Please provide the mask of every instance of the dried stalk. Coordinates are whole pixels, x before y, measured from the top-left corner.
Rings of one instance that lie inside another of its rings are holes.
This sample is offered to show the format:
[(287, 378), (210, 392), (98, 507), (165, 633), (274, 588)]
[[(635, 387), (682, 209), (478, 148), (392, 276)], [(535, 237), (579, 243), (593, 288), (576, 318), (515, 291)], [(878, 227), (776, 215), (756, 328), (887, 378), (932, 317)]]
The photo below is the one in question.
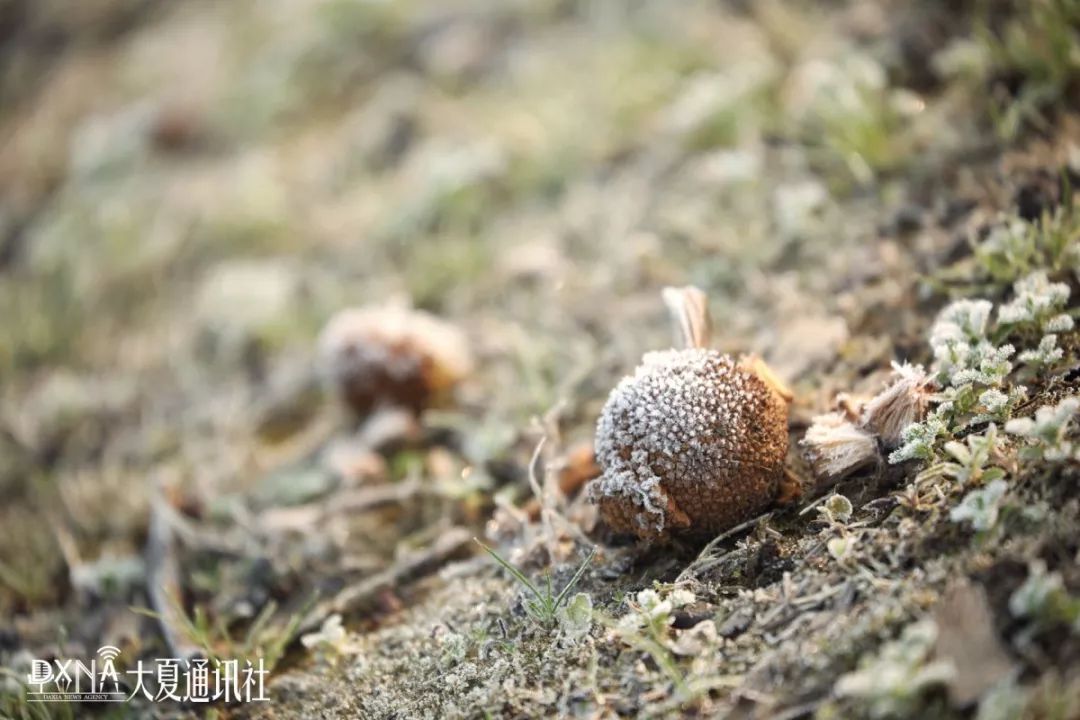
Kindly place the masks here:
[(202, 656), (202, 651), (188, 639), (187, 634), (183, 629), (187, 622), (182, 613), (182, 588), (180, 564), (176, 552), (176, 545), (171, 519), (172, 511), (161, 493), (156, 493), (152, 501), (146, 548), (147, 588), (150, 605), (156, 614), (164, 638), (172, 656), (179, 658), (192, 658)]
[(708, 309), (708, 302), (706, 294), (695, 286), (686, 286), (681, 288), (665, 287), (662, 291), (662, 298), (670, 313), (675, 328), (676, 344), (684, 348), (707, 348), (710, 340), (711, 324)]

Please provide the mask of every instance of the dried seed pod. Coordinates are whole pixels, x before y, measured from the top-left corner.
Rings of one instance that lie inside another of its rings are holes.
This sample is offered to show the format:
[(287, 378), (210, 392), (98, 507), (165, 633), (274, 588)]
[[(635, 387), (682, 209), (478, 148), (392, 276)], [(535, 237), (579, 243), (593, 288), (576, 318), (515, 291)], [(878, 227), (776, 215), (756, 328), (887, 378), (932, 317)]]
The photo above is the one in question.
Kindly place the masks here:
[(901, 445), (901, 433), (908, 425), (921, 420), (925, 417), (934, 386), (934, 379), (927, 375), (921, 365), (901, 364), (893, 363), (894, 381), (883, 391), (866, 403), (861, 414), (860, 423), (862, 427), (878, 436), (887, 448), (893, 449)]
[(598, 506), (601, 516), (612, 529), (650, 540), (675, 532), (697, 535), (715, 534), (752, 517), (774, 501), (782, 475), (788, 442), (788, 407), (780, 391), (750, 365), (738, 363), (728, 355), (701, 347), (707, 332), (704, 295), (694, 287), (664, 292), (687, 349), (647, 353), (633, 376), (624, 378), (611, 394), (601, 414), (596, 433), (596, 453), (603, 475), (589, 485), (589, 496)]
[(815, 417), (812, 424), (800, 444), (806, 448), (806, 454), (816, 476), (822, 481), (834, 482), (864, 467), (875, 464), (881, 460), (874, 436), (847, 419), (843, 412), (835, 412)]
[(815, 417), (804, 438), (800, 441), (819, 481), (826, 484), (835, 483), (860, 469), (883, 462), (878, 443), (891, 450), (899, 445), (902, 431), (908, 425), (925, 417), (934, 382), (919, 365), (893, 364), (894, 380), (886, 389), (863, 404), (852, 406), (846, 395), (838, 398), (845, 411), (830, 413)]
[(427, 312), (395, 308), (360, 308), (342, 310), (328, 322), (319, 337), (318, 352), (320, 371), (327, 383), (337, 391), (349, 407), (359, 416), (366, 416), (379, 406), (396, 406), (418, 411), (430, 404), (437, 395), (453, 386), (471, 370), (472, 360), (466, 340), (457, 328)]

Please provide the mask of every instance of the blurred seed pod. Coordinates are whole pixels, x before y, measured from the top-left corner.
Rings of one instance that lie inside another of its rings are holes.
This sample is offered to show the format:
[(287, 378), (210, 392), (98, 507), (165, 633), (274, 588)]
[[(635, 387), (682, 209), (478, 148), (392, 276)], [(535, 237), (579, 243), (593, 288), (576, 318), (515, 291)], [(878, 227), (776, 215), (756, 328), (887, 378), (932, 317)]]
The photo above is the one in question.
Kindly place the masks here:
[(449, 323), (427, 312), (390, 307), (344, 309), (330, 319), (322, 331), (318, 343), (318, 366), (325, 383), (336, 392), (357, 416), (365, 417), (377, 408), (385, 406), (401, 407), (417, 412), (434, 403), (472, 371), (473, 361), (468, 343), (462, 332)]

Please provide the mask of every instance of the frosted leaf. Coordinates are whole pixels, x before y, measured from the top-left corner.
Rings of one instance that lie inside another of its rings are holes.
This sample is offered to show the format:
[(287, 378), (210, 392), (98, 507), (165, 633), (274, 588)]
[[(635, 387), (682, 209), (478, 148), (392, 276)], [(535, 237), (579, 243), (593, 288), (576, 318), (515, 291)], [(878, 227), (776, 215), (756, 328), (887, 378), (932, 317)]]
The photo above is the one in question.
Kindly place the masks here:
[(1058, 336), (1054, 334), (1048, 334), (1041, 339), (1037, 348), (1021, 352), (1017, 359), (1024, 363), (1038, 365), (1051, 365), (1058, 362), (1064, 358), (1064, 349), (1057, 347)]
[[(1071, 318), (1059, 314), (1069, 301), (1070, 289), (1065, 283), (1051, 283), (1045, 272), (1039, 271), (1017, 281), (1014, 285), (1015, 298), (999, 308), (998, 317), (999, 322), (1006, 325), (1021, 324), (1035, 324), (1045, 331), (1060, 332), (1071, 328)], [(1061, 326), (1064, 330), (1053, 330), (1051, 326)]]
[(1000, 511), (1001, 501), (1008, 487), (1007, 483), (1001, 479), (995, 479), (983, 488), (971, 491), (963, 499), (960, 504), (950, 511), (950, 519), (955, 522), (969, 521), (976, 531), (987, 531), (996, 525)]
[(1074, 322), (1071, 316), (1063, 314), (1052, 317), (1045, 322), (1042, 329), (1049, 333), (1053, 333), (1068, 332), (1074, 328)]
[(989, 300), (958, 300), (943, 308), (936, 319), (931, 331), (930, 343), (937, 353), (938, 347), (946, 344), (965, 341), (976, 342), (985, 338), (987, 326), (993, 306)]
[(1080, 396), (1071, 396), (1062, 400), (1055, 406), (1043, 406), (1037, 410), (1034, 418), (1016, 418), (1006, 423), (1005, 431), (1010, 434), (1025, 438), (1035, 443), (1027, 449), (1029, 455), (1040, 456), (1048, 460), (1054, 461), (1067, 459), (1073, 452), (1075, 444), (1067, 439), (1072, 423), (1080, 406)]
[(888, 459), (890, 463), (894, 464), (913, 459), (927, 460), (933, 458), (935, 441), (947, 433), (947, 428), (942, 418), (932, 414), (923, 422), (910, 425), (902, 432), (902, 445), (890, 454)]

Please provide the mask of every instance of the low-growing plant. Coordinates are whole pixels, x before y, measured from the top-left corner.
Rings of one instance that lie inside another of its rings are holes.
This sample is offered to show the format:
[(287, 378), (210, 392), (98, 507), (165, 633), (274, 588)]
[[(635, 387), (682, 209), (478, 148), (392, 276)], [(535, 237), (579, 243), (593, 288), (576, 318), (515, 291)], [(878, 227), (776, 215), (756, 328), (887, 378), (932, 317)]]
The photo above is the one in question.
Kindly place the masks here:
[(972, 527), (977, 531), (982, 532), (990, 530), (996, 525), (1001, 511), (1002, 500), (1008, 487), (1006, 481), (1000, 478), (989, 482), (986, 486), (969, 492), (958, 505), (951, 510), (950, 519), (955, 522), (970, 522)]
[[(888, 456), (891, 463), (917, 459), (931, 463), (940, 460), (943, 448), (955, 461), (940, 468), (962, 482), (976, 481), (986, 472), (997, 430), (975, 438), (970, 433), (966, 449), (950, 439), (988, 423), (1009, 422), (1015, 408), (1027, 395), (1027, 388), (1014, 377), (1016, 348), (1007, 339), (1022, 343), (1019, 361), (1047, 369), (1064, 358), (1064, 349), (1057, 347), (1057, 333), (1071, 330), (1075, 324), (1067, 309), (1070, 290), (1067, 284), (1050, 282), (1045, 271), (1036, 271), (1015, 282), (1013, 299), (996, 308), (986, 299), (966, 299), (953, 302), (941, 311), (931, 329), (930, 342), (934, 357), (932, 368), (941, 390), (933, 399), (937, 406), (922, 422), (909, 425), (901, 434), (901, 445)], [(1023, 422), (1005, 426), (1011, 435), (1032, 432), (1051, 433), (1050, 427), (1038, 429)], [(1048, 438), (1050, 457), (1063, 451), (1055, 446), (1065, 440)], [(1049, 410), (1041, 416), (1049, 422)], [(1065, 453), (1072, 453), (1071, 443)]]
[(694, 595), (686, 590), (675, 589), (665, 596), (651, 588), (637, 593), (633, 600), (629, 602), (630, 612), (615, 621), (607, 621), (607, 625), (624, 643), (649, 655), (675, 688), (678, 696), (687, 700), (694, 695), (686, 675), (680, 667), (672, 650), (670, 638), (670, 630), (673, 619), (672, 610), (694, 601)]
[(839, 536), (831, 538), (826, 542), (826, 548), (835, 561), (843, 566), (850, 567), (854, 557), (858, 543), (858, 536), (846, 533)]
[[(1014, 138), (1026, 124), (1044, 125), (1046, 112), (1059, 106), (1080, 78), (1080, 58), (1075, 50), (1080, 40), (1080, 3), (1075, 0), (1030, 0), (1017, 6), (1017, 12), (999, 28), (994, 28), (990, 22), (985, 23), (978, 33), (988, 55), (990, 76), (997, 81), (992, 89), (990, 110), (999, 135), (1006, 139)], [(1017, 85), (1011, 94), (1005, 88), (1010, 84)]]
[(1002, 449), (998, 439), (997, 426), (992, 423), (984, 434), (972, 434), (965, 438), (965, 442), (953, 441), (945, 443), (944, 450), (954, 460), (944, 463), (941, 469), (942, 474), (953, 478), (962, 486), (989, 484), (1002, 479), (1007, 474), (1003, 468), (993, 465), (1001, 459)]
[(855, 182), (865, 184), (871, 182), (877, 174), (901, 168), (911, 157), (910, 150), (913, 143), (912, 116), (921, 102), (908, 91), (895, 89), (889, 85), (885, 69), (873, 57), (857, 52), (850, 52), (831, 61), (816, 60), (806, 63), (796, 70), (798, 82), (807, 88), (808, 97), (800, 100), (806, 107), (798, 109), (809, 146), (821, 146), (824, 158), (831, 164), (841, 165)]
[(936, 275), (936, 279), (955, 286), (967, 287), (968, 291), (995, 295), (1019, 280), (1035, 273), (1044, 273), (1053, 278), (1060, 278), (1072, 272), (1080, 272), (1080, 215), (1077, 211), (1069, 184), (1065, 183), (1063, 203), (1051, 209), (1045, 209), (1038, 218), (1027, 219), (1014, 214), (1002, 214), (990, 227), (977, 229), (970, 238), (972, 255)]
[(1080, 456), (1080, 450), (1075, 442), (1067, 439), (1073, 420), (1080, 409), (1080, 396), (1071, 396), (1062, 400), (1055, 406), (1044, 406), (1039, 408), (1033, 418), (1017, 418), (1009, 421), (1005, 426), (1006, 432), (1024, 439), (1029, 443), (1021, 451), (1021, 457), (1025, 459), (1042, 459), (1052, 461), (1058, 461)]
[(914, 622), (906, 628), (899, 638), (883, 645), (877, 656), (863, 659), (858, 669), (840, 677), (835, 688), (837, 695), (865, 702), (871, 717), (897, 717), (912, 716), (918, 708), (923, 695), (930, 687), (942, 685), (950, 680), (955, 672), (950, 662), (932, 659), (933, 651), (938, 631), (936, 624), (930, 619)]
[[(313, 596), (298, 610), (279, 622), (273, 619), (279, 607), (275, 601), (268, 601), (248, 626), (242, 638), (236, 639), (222, 617), (212, 618), (202, 605), (196, 605), (190, 617), (181, 603), (176, 597), (170, 597), (176, 616), (182, 625), (179, 629), (211, 660), (244, 659), (262, 658), (267, 672), (272, 671), (283, 656), (288, 646), (297, 635), (304, 618), (318, 597)], [(160, 621), (163, 615), (153, 610), (135, 607), (133, 611)]]
[(27, 674), (4, 667), (0, 667), (0, 717), (13, 720), (72, 720), (76, 717), (74, 708), (80, 707), (73, 703), (56, 703), (32, 701), (27, 698), (27, 694), (32, 688), (27, 682)]
[(524, 602), (524, 606), (528, 615), (541, 624), (552, 626), (558, 619), (558, 610), (568, 599), (572, 590), (578, 584), (596, 553), (595, 547), (589, 553), (579, 566), (569, 581), (557, 595), (553, 591), (550, 573), (546, 574), (544, 587), (538, 587), (516, 567), (497, 552), (474, 537), (475, 542), (489, 554), (496, 562), (510, 573), (529, 593), (532, 597)]
[(834, 493), (825, 500), (817, 509), (820, 516), (828, 523), (841, 525), (848, 522), (851, 518), (854, 509), (850, 500), (844, 495)]
[(1059, 572), (1048, 572), (1045, 562), (1035, 561), (1030, 564), (1028, 578), (1011, 596), (1009, 602), (1010, 611), (1015, 617), (1029, 619), (1035, 623), (1036, 628), (1052, 626), (1061, 623), (1068, 624), (1074, 632), (1080, 633), (1080, 599), (1070, 594), (1065, 587), (1062, 577)]

